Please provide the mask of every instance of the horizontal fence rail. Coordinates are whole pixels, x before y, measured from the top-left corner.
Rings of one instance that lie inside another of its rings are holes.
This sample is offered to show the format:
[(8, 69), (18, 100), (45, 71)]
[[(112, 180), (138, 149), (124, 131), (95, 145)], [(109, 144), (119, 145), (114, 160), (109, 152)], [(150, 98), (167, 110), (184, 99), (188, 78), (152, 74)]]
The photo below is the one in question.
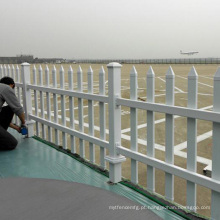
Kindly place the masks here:
[[(87, 83), (83, 78), (84, 74), (80, 66), (75, 75), (71, 65), (67, 73), (61, 65), (59, 72), (54, 65), (51, 72), (47, 65), (44, 71), (41, 66), (37, 70), (34, 65), (31, 71), (29, 63), (22, 63), (20, 72), (19, 67), (0, 65), (0, 78), (4, 76), (12, 76), (16, 82), (16, 92), (24, 107), (30, 136), (34, 134), (34, 121), (36, 135), (56, 144), (61, 145), (66, 149), (70, 146), (71, 153), (76, 153), (78, 147), (81, 158), (86, 158), (86, 142), (88, 143), (89, 153), (89, 162), (96, 164), (96, 146), (99, 146), (99, 165), (102, 169), (106, 169), (106, 162), (109, 162), (109, 180), (114, 183), (120, 182), (122, 177), (122, 164), (127, 158), (131, 159), (131, 183), (138, 184), (138, 161), (147, 166), (147, 190), (155, 194), (155, 168), (165, 172), (165, 198), (171, 202), (174, 202), (174, 177), (176, 176), (186, 180), (186, 203), (191, 211), (196, 212), (197, 200), (197, 184), (211, 190), (211, 219), (220, 219), (220, 159), (220, 69), (218, 69), (214, 77), (213, 96), (213, 110), (198, 109), (198, 75), (194, 66), (188, 74), (188, 94), (187, 107), (175, 106), (175, 74), (170, 66), (165, 76), (166, 90), (166, 100), (164, 104), (155, 102), (155, 74), (151, 66), (146, 75), (146, 100), (138, 101), (138, 74), (134, 66), (130, 73), (130, 99), (121, 98), (121, 64), (113, 62), (107, 65), (108, 71), (108, 78), (106, 82), (104, 68), (100, 67), (98, 78), (98, 92), (94, 93), (94, 73), (90, 66), (87, 73)], [(212, 169), (212, 174), (210, 178), (197, 173), (197, 120), (211, 121), (212, 125), (212, 157), (211, 161)], [(174, 134), (175, 128), (174, 123), (176, 116), (186, 117), (187, 121), (187, 153), (186, 168), (182, 168), (174, 164), (175, 149), (174, 144)], [(165, 157), (164, 161), (157, 159), (155, 155), (155, 149), (158, 149), (155, 140), (155, 116), (157, 112), (165, 114), (165, 148)], [(145, 153), (140, 153), (138, 147), (138, 113), (140, 109), (146, 111), (147, 129), (147, 139), (145, 143)], [(124, 135), (122, 131), (122, 107), (129, 107), (130, 121), (130, 136)], [(123, 146), (122, 139), (126, 136), (131, 148)], [(98, 106), (98, 126), (96, 125), (95, 106)], [(84, 108), (87, 104), (86, 116)], [(106, 84), (109, 89), (106, 91)], [(16, 117), (15, 122), (19, 123)], [(108, 130), (106, 127), (108, 120)], [(105, 154), (108, 149), (108, 155)], [(88, 117), (87, 122), (84, 120)]]

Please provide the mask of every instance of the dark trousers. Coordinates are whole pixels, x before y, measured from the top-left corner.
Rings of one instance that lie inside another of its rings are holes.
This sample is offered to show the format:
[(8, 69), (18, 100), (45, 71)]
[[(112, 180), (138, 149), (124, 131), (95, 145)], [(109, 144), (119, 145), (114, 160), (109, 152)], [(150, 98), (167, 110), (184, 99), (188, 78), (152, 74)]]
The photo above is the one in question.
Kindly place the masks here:
[(0, 113), (0, 150), (12, 150), (16, 147), (18, 143), (16, 139), (8, 132), (7, 131), (8, 128), (12, 120), (14, 114), (9, 106), (4, 106), (6, 107), (3, 107), (1, 112)]

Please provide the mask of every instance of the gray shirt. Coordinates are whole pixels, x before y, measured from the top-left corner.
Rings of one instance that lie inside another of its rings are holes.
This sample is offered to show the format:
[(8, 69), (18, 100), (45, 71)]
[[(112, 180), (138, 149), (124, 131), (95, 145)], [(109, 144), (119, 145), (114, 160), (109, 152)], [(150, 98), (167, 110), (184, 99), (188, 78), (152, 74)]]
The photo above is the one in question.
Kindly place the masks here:
[(23, 108), (17, 98), (13, 89), (8, 85), (0, 83), (0, 112), (1, 112), (3, 104), (6, 102), (15, 114), (18, 116), (22, 113), (24, 112)]

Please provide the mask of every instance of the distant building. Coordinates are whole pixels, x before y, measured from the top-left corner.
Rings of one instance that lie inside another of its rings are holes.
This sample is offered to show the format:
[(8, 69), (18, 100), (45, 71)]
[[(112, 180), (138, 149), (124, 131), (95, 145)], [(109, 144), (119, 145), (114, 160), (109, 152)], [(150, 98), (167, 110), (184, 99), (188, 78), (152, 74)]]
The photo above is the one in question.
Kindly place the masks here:
[(24, 62), (33, 63), (34, 59), (33, 55), (18, 55), (15, 57), (0, 57), (0, 64), (19, 64)]

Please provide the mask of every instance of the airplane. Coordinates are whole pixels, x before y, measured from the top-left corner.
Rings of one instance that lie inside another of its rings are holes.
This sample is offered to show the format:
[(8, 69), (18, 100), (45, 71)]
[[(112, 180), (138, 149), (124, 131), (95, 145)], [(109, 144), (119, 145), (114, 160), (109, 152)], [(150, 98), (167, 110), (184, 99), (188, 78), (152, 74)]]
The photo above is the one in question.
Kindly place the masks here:
[(180, 50), (180, 54), (185, 55), (193, 55), (198, 53), (200, 53), (196, 51), (182, 52), (182, 50)]

